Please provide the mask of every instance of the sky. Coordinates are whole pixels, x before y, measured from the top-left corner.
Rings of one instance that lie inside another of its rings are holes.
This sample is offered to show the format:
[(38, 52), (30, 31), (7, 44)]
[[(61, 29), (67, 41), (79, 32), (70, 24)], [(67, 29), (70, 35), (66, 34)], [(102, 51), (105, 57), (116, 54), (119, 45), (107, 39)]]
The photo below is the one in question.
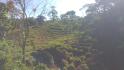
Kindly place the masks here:
[[(76, 15), (80, 16), (84, 16), (86, 14), (78, 9), (80, 9), (86, 4), (94, 3), (96, 1), (92, 0), (33, 0), (31, 1), (33, 2), (27, 6), (30, 6), (27, 8), (29, 8), (27, 12), (28, 15), (29, 13), (32, 9), (33, 8), (37, 7), (39, 4), (39, 8), (38, 6), (37, 10), (35, 14), (33, 13), (32, 12), (32, 16), (35, 15), (36, 16), (40, 14), (42, 9), (41, 5), (44, 5), (39, 3), (44, 3), (48, 1), (49, 1), (50, 5), (57, 7), (55, 8), (58, 12), (58, 16), (59, 15), (66, 13), (68, 11), (74, 10), (76, 13)], [(4, 2), (7, 0), (0, 0), (0, 1), (4, 1)], [(32, 0), (29, 0), (27, 0), (27, 3), (30, 1)]]
[[(81, 16), (85, 16), (85, 13), (82, 11), (79, 10), (86, 4), (94, 3), (96, 1), (94, 0), (33, 0), (33, 5), (32, 3), (31, 7), (36, 7), (39, 3), (43, 1), (45, 4), (46, 1), (50, 1), (48, 2), (50, 5), (51, 6), (55, 6), (55, 8), (57, 11), (59, 16), (62, 14), (66, 13), (68, 11), (74, 10), (76, 13), (76, 15)], [(39, 12), (38, 10), (35, 15), (37, 15), (41, 13), (41, 5), (42, 5), (44, 4), (40, 4), (40, 6), (38, 8)], [(50, 7), (49, 10), (50, 12)]]
[(58, 2), (56, 2), (56, 10), (57, 10), (59, 14), (63, 14), (67, 12), (68, 11), (72, 10), (76, 11), (76, 15), (81, 16), (85, 15), (84, 14), (83, 12), (78, 9), (80, 9), (84, 6), (83, 5), (92, 3), (96, 2), (93, 0), (58, 0)]

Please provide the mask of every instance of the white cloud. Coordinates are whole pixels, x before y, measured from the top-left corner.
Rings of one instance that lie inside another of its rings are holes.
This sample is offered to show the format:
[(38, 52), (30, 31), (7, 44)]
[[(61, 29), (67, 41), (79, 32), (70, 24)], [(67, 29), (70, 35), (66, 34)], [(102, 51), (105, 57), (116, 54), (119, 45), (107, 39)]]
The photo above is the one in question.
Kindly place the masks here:
[(68, 11), (72, 10), (76, 11), (77, 15), (82, 16), (82, 13), (78, 10), (84, 5), (90, 3), (94, 3), (96, 1), (92, 0), (58, 0), (56, 3), (56, 10), (58, 11), (59, 15), (67, 12)]

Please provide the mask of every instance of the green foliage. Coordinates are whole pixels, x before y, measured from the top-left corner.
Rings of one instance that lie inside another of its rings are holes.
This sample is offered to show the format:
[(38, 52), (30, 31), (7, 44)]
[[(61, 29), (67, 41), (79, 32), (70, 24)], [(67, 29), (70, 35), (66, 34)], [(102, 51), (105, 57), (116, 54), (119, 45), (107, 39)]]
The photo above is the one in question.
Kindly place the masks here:
[(49, 70), (47, 66), (44, 64), (38, 64), (35, 68), (34, 70)]
[(5, 19), (7, 16), (6, 17), (7, 13), (7, 7), (5, 3), (0, 2), (0, 20), (3, 19)]
[(22, 56), (21, 57), (20, 50), (21, 52), (20, 48), (17, 48), (12, 41), (8, 40), (0, 40), (0, 61), (3, 63), (0, 65), (1, 67), (1, 69), (8, 70), (31, 70), (29, 68), (24, 65), (26, 64), (23, 64), (21, 60)]
[(67, 70), (76, 70), (75, 66), (72, 64), (70, 64), (67, 68)]
[(1, 54), (1, 58), (5, 59), (4, 58), (8, 55), (7, 54), (12, 51), (9, 50), (13, 50), (11, 49), (15, 47), (14, 46), (12, 42), (11, 41), (1, 40), (0, 41), (0, 52), (5, 54)]
[[(90, 43), (86, 45), (85, 45), (87, 41), (93, 40), (88, 37), (87, 36), (85, 33), (79, 34), (80, 33), (76, 33), (74, 34), (69, 34), (65, 36), (57, 38), (58, 39), (51, 40), (47, 42), (47, 43), (43, 45), (41, 49), (44, 49), (41, 51), (34, 52), (40, 55), (38, 56), (40, 56), (41, 52), (42, 54), (44, 50), (45, 51), (52, 55), (53, 57), (53, 59), (55, 63), (55, 65), (57, 65), (61, 68), (67, 70), (74, 70), (78, 67), (76, 66), (80, 66), (81, 64), (85, 64), (84, 66), (84, 69), (87, 70), (89, 69), (85, 69), (86, 66), (85, 65), (87, 65), (86, 61), (87, 57), (86, 57), (88, 53), (92, 53), (91, 50), (93, 50), (89, 47), (91, 47)], [(33, 55), (34, 58), (36, 58), (36, 60), (42, 57), (35, 57), (37, 55)], [(84, 39), (84, 44), (83, 42), (83, 41), (80, 43), (80, 40), (81, 38)], [(82, 45), (80, 45), (80, 47), (77, 45), (82, 43), (83, 43)], [(42, 60), (40, 61), (44, 61), (46, 60)], [(91, 41), (92, 44), (93, 41)], [(39, 59), (38, 62), (40, 62)], [(59, 62), (57, 61), (58, 59), (59, 61)]]
[[(123, 55), (124, 47), (123, 49), (124, 43), (123, 45), (124, 33), (124, 26), (123, 22), (124, 16), (123, 14), (124, 10), (123, 3), (124, 1), (120, 0), (116, 1), (117, 0), (96, 0), (96, 3), (86, 5), (87, 9), (86, 14), (87, 14), (84, 18), (77, 16), (75, 11), (69, 11), (66, 13), (61, 15), (60, 18), (57, 16), (57, 12), (53, 6), (51, 10), (48, 15), (50, 16), (50, 20), (48, 20), (44, 21), (44, 17), (40, 15), (36, 18), (32, 17), (27, 17), (26, 23), (27, 22), (31, 24), (26, 24), (27, 28), (24, 27), (24, 30), (27, 31), (27, 35), (28, 37), (24, 39), (24, 43), (23, 41), (24, 46), (22, 46), (22, 42), (17, 40), (22, 40), (22, 37), (20, 37), (23, 31), (23, 27), (24, 26), (20, 27), (23, 23), (22, 19), (21, 18), (17, 19), (18, 17), (20, 15), (16, 15), (17, 17), (11, 17), (7, 18), (7, 11), (6, 4), (2, 3), (0, 3), (0, 38), (1, 36), (0, 45), (0, 70), (56, 70), (60, 69), (65, 70), (124, 70), (123, 65), (124, 65), (123, 60), (124, 59)], [(17, 0), (19, 5), (17, 9), (22, 9), (20, 6), (24, 3), (20, 0)], [(22, 62), (22, 51), (23, 51), (25, 57), (25, 61)], [(25, 47), (25, 50), (20, 49), (24, 47)], [(20, 13), (21, 17), (23, 13)], [(28, 31), (28, 26), (29, 28), (29, 34)], [(15, 40), (11, 40), (13, 37), (14, 39)], [(16, 29), (12, 30), (10, 30), (14, 28)], [(22, 10), (18, 11), (22, 12)], [(11, 34), (13, 35), (15, 36), (11, 36)], [(6, 38), (2, 37), (6, 36)], [(14, 14), (18, 13), (16, 12), (17, 13), (12, 13)], [(35, 8), (34, 11), (36, 10)], [(25, 21), (25, 16), (24, 19)], [(38, 25), (41, 24), (43, 25)]]
[[(0, 43), (0, 60), (5, 62), (0, 66), (5, 70), (55, 70), (59, 69), (70, 70), (75, 70), (79, 67), (80, 68), (81, 65), (85, 66), (81, 68), (83, 68), (87, 67), (88, 70), (88, 64), (86, 59), (88, 58), (87, 55), (90, 55), (87, 53), (90, 53), (91, 56), (92, 54), (91, 50), (92, 51), (91, 47), (93, 42), (94, 42), (92, 38), (89, 34), (89, 29), (87, 24), (84, 24), (83, 18), (76, 16), (74, 11), (70, 11), (66, 13), (64, 17), (67, 17), (65, 22), (65, 19), (54, 20), (57, 15), (57, 11), (56, 13), (54, 8), (53, 7), (51, 14), (52, 12), (52, 17), (54, 21), (54, 23), (51, 19), (43, 23), (45, 24), (40, 25), (36, 25), (34, 24), (41, 23), (40, 19), (43, 19), (40, 15), (37, 19), (33, 18), (27, 18), (27, 21), (30, 23), (29, 28), (29, 35), (26, 41), (24, 42), (26, 47), (25, 46), (25, 51), (23, 51), (25, 54), (25, 61), (22, 62), (23, 57), (22, 54), (22, 42), (18, 41), (15, 39), (10, 41), (11, 37), (14, 37), (8, 34), (14, 33), (18, 35), (20, 35), (22, 28), (20, 28), (20, 24), (22, 23), (22, 19), (7, 19), (4, 24), (2, 24), (5, 29), (9, 31), (7, 36), (6, 39), (1, 40)], [(14, 28), (13, 27), (13, 23), (15, 22), (16, 23), (15, 28), (16, 29), (12, 31), (8, 29)], [(18, 36), (14, 35), (20, 39), (17, 40), (22, 40), (22, 37)], [(15, 40), (16, 42), (13, 41)]]

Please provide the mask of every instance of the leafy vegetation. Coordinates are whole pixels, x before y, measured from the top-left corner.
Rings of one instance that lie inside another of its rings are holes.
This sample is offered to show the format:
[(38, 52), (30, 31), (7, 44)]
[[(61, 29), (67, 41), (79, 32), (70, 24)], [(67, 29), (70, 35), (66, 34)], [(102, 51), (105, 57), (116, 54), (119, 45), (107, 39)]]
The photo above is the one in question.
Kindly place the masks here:
[[(71, 10), (59, 16), (57, 15), (58, 13), (56, 10), (55, 6), (52, 6), (50, 12), (49, 10), (48, 16), (50, 17), (48, 21), (46, 18), (43, 13), (44, 11), (36, 17), (30, 17), (26, 10), (26, 5), (25, 0), (8, 0), (6, 3), (0, 2), (0, 70), (124, 70), (124, 66), (123, 68), (124, 62), (123, 60), (124, 58), (123, 54), (124, 50), (124, 43), (123, 45), (124, 39), (124, 26), (123, 22), (124, 18), (124, 13), (123, 0), (98, 0), (94, 3), (85, 5), (83, 8), (87, 8), (86, 12), (86, 16), (83, 17), (77, 16), (75, 11)], [(37, 11), (37, 7), (32, 9), (33, 14)], [(46, 3), (43, 8), (43, 10), (46, 5)]]

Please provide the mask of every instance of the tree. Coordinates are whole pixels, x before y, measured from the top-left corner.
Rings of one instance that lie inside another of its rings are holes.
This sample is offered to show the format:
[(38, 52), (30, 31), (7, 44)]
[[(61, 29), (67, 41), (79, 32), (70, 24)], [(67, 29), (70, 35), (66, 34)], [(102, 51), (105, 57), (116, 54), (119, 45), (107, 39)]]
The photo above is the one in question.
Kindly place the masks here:
[(51, 10), (48, 14), (49, 17), (50, 15), (50, 17), (53, 21), (57, 19), (57, 13), (59, 13), (55, 10), (55, 6), (53, 6), (52, 5)]
[(69, 11), (66, 13), (61, 15), (61, 19), (64, 20), (66, 19), (73, 20), (76, 18), (75, 11), (71, 10), (73, 11)]
[[(29, 8), (32, 9), (29, 13), (29, 15), (28, 15), (27, 10), (28, 12), (28, 8), (26, 7), (30, 7), (26, 4), (29, 4), (32, 0), (30, 2), (27, 0), (12, 0), (16, 8), (20, 11), (21, 15), (19, 18), (21, 20), (20, 29), (20, 33), (22, 37), (21, 38), (21, 42), (20, 42), (22, 49), (22, 53), (23, 59), (22, 60), (25, 64), (25, 60), (26, 48), (29, 35), (29, 25), (28, 16), (31, 16), (30, 15), (30, 14), (35, 13), (36, 13), (38, 7), (42, 4), (43, 6), (43, 8), (41, 9), (46, 9), (44, 7), (48, 4), (44, 3), (44, 5), (42, 2), (45, 0), (41, 0), (40, 4), (39, 4), (34, 8)], [(45, 10), (43, 10), (43, 11), (44, 11)], [(42, 11), (41, 10), (41, 12), (42, 12)], [(18, 14), (17, 13), (17, 15), (18, 15)], [(35, 16), (35, 15), (34, 14), (34, 16)], [(40, 18), (41, 18), (41, 17), (40, 16)]]
[(41, 15), (39, 15), (36, 19), (38, 24), (40, 24), (44, 23), (44, 21), (45, 17)]
[(5, 3), (0, 2), (0, 19), (4, 19), (8, 16), (6, 16), (7, 12), (7, 7)]
[(69, 11), (65, 14), (69, 17), (67, 18), (73, 18), (77, 15), (75, 15), (75, 11), (71, 10), (73, 11)]
[[(122, 45), (123, 39), (122, 40), (123, 36), (123, 31), (124, 30), (120, 31), (120, 28), (123, 28), (124, 26), (122, 19), (124, 19), (124, 17), (122, 16), (124, 16), (122, 12), (124, 12), (123, 4), (122, 4), (124, 1), (122, 0), (96, 0), (96, 3), (89, 5), (88, 4), (87, 15), (85, 18), (88, 17), (88, 20), (86, 20), (93, 23), (90, 26), (92, 27), (92, 31), (91, 34), (97, 41), (94, 46), (94, 48), (95, 48), (101, 52), (103, 53), (96, 57), (96, 58), (98, 62), (95, 64), (99, 64), (99, 68), (95, 66), (93, 66), (94, 68), (93, 70), (101, 69), (105, 70), (103, 69), (114, 70), (120, 70), (118, 69), (122, 70), (124, 69), (122, 61), (123, 61), (122, 58), (124, 58), (120, 52), (121, 51), (122, 53), (122, 49), (123, 48), (119, 49), (119, 46)], [(93, 19), (90, 19), (91, 18)]]

